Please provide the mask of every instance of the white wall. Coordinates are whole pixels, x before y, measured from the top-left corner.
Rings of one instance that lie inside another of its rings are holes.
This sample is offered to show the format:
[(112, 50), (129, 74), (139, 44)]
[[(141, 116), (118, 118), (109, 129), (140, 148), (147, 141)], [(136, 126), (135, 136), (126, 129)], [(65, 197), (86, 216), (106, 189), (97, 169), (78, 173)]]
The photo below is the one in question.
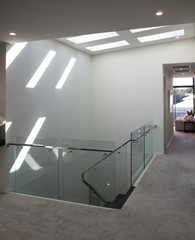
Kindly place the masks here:
[[(7, 70), (6, 91), (7, 105), (6, 103), (7, 121), (13, 122), (7, 133), (7, 143), (14, 141), (16, 136), (21, 136), (28, 137), (34, 125), (39, 117), (47, 117), (37, 137), (47, 138), (68, 139), (89, 139), (90, 135), (90, 96), (91, 58), (87, 55), (64, 45), (56, 41), (51, 40), (43, 41), (29, 42), (9, 67)], [(49, 51), (49, 49), (57, 53), (35, 88), (26, 88), (27, 84)], [(54, 89), (72, 56), (77, 60), (69, 76), (61, 90)], [(14, 157), (14, 147), (7, 148), (7, 161), (9, 164), (6, 170), (8, 176), (10, 170), (13, 165)], [(44, 141), (38, 143), (50, 145)], [(8, 46), (8, 50), (12, 47), (13, 46)], [(14, 184), (14, 177), (12, 184)], [(54, 145), (56, 145), (54, 140)]]
[[(7, 71), (7, 121), (12, 121), (13, 123), (8, 132), (7, 137), (8, 142), (12, 140), (16, 136), (28, 136), (38, 117), (46, 117), (46, 120), (40, 132), (39, 136), (44, 137), (83, 139), (88, 139), (89, 135), (89, 125), (90, 87), (89, 83), (90, 79), (90, 58), (89, 56), (71, 48), (67, 47), (59, 42), (50, 40), (51, 41), (46, 41), (30, 42), (22, 51), (10, 66)], [(56, 54), (48, 68), (43, 75), (35, 88), (26, 88), (27, 84), (49, 51), (50, 50), (54, 50)], [(60, 90), (54, 89), (57, 83), (65, 69), (71, 57), (75, 57), (77, 60), (63, 88)]]
[(163, 82), (163, 64), (169, 63), (186, 62), (195, 62), (195, 39), (188, 39), (169, 43), (150, 46), (94, 56), (92, 60), (92, 131), (94, 139), (115, 140), (117, 145), (122, 143), (128, 139), (130, 131), (135, 129), (152, 120), (159, 126), (155, 132), (156, 136), (154, 148), (155, 153), (164, 153), (164, 124), (163, 113), (164, 109)]

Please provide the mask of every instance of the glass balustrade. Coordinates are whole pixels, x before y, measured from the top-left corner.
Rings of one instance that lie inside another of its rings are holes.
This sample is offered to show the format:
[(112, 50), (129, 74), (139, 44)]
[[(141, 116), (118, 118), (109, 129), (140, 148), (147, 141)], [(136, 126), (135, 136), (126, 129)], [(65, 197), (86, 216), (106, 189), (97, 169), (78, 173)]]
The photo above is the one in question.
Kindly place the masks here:
[(87, 182), (92, 188), (90, 195), (90, 204), (93, 205), (111, 207), (117, 207), (118, 209), (118, 204), (127, 192), (127, 143), (126, 145), (119, 148), (115, 151), (107, 156), (105, 156), (95, 165), (89, 169), (84, 173), (84, 177)]
[(153, 157), (153, 134), (152, 129), (154, 128), (154, 124), (151, 122), (136, 130), (131, 133), (131, 139), (138, 140), (136, 141), (132, 141), (131, 144), (131, 161), (132, 165), (131, 169), (132, 185), (134, 186), (139, 178), (142, 174), (145, 169), (152, 159)]
[[(153, 132), (154, 124), (151, 122), (132, 132), (129, 140), (115, 149), (115, 142), (101, 141), (71, 140), (63, 139), (61, 140), (49, 138), (35, 138), (30, 140), (23, 137), (17, 137), (15, 140), (15, 161), (11, 169), (10, 174), (14, 174), (15, 181), (15, 192), (50, 198), (74, 202), (114, 208), (121, 208), (134, 188), (134, 186), (153, 157)], [(14, 146), (14, 143), (9, 144)], [(27, 146), (30, 142), (31, 145)]]
[[(37, 148), (24, 146), (22, 147), (16, 147), (16, 159), (15, 164), (16, 162), (15, 175), (15, 191), (20, 193), (33, 195), (58, 199), (58, 163), (59, 165), (58, 158), (58, 151), (51, 151), (47, 149), (43, 148)], [(32, 140), (34, 144), (57, 145), (57, 139), (42, 139), (36, 138)], [(17, 143), (25, 143), (27, 139), (17, 137), (16, 140)]]
[(131, 167), (132, 185), (136, 184), (135, 183), (142, 173), (145, 167), (144, 158), (144, 137), (139, 138), (140, 136), (144, 134), (144, 126), (136, 130), (131, 133), (131, 139), (139, 139), (136, 141), (132, 141), (131, 144)]
[(150, 162), (153, 156), (153, 131), (150, 131), (154, 126), (152, 122), (151, 122), (145, 125), (145, 134), (146, 132), (145, 139), (145, 166), (147, 166)]

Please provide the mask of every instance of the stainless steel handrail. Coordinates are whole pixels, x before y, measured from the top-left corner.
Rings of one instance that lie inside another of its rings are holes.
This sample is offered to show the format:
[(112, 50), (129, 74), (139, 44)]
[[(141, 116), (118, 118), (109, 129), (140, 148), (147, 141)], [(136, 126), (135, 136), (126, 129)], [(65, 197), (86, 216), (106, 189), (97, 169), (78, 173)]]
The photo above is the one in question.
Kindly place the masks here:
[(47, 149), (51, 150), (56, 149), (69, 150), (73, 150), (88, 151), (104, 152), (106, 152), (111, 153), (112, 151), (113, 150), (97, 149), (81, 148), (70, 147), (54, 146), (50, 146), (39, 144), (27, 144), (13, 143), (9, 143), (8, 142), (7, 147), (12, 146), (28, 147), (38, 147)]
[(83, 175), (84, 174), (98, 164), (111, 155), (127, 144), (127, 143), (132, 142), (136, 142), (141, 138), (146, 135), (153, 129), (157, 127), (157, 125), (154, 125), (154, 126), (144, 133), (140, 135), (135, 139), (130, 139), (121, 145), (109, 154), (104, 157), (90, 167), (82, 173), (82, 177)]
[(109, 154), (104, 157), (90, 167), (81, 174), (82, 178), (82, 182), (88, 186), (102, 201), (106, 203), (106, 200), (98, 193), (97, 192), (91, 185), (92, 184), (90, 184), (86, 181), (84, 176), (86, 172), (87, 172), (93, 168), (101, 162), (103, 161), (114, 153), (118, 151), (121, 148), (130, 142), (136, 142), (141, 138), (144, 136), (146, 136), (151, 130), (156, 128), (158, 126), (156, 125), (153, 126), (148, 130), (142, 134), (140, 135), (135, 139), (130, 139), (121, 145)]

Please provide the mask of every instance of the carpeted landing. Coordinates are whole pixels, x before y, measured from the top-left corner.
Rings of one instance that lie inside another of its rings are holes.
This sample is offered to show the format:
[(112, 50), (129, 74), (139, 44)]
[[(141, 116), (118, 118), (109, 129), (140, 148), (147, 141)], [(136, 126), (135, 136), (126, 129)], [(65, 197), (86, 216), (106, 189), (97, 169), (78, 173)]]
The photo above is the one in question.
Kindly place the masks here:
[(121, 210), (115, 209), (115, 210), (68, 203), (14, 194), (11, 193), (0, 195), (0, 240), (95, 240), (99, 239), (106, 240), (195, 240), (195, 133), (179, 133), (177, 132), (167, 152), (164, 156), (157, 156), (144, 176)]

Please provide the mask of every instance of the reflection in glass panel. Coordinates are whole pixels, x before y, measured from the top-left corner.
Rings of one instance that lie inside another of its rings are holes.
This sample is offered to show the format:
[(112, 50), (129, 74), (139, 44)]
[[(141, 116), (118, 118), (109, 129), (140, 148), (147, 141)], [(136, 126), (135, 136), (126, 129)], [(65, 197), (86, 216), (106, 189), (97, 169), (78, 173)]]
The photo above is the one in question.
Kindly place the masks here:
[[(148, 164), (151, 160), (153, 156), (153, 133), (151, 130), (150, 132), (146, 134), (145, 139), (145, 165), (147, 166)], [(145, 132), (149, 131), (151, 128), (152, 130), (153, 124), (152, 122), (145, 125)]]
[[(16, 192), (33, 195), (58, 199), (58, 157), (54, 152), (44, 148), (31, 147), (28, 152), (21, 166), (15, 173), (15, 188)], [(36, 138), (32, 141), (36, 144), (53, 145), (57, 145), (57, 139), (46, 139)], [(26, 138), (21, 138), (17, 137), (16, 140), (17, 143), (25, 143)], [(22, 149), (17, 146), (16, 151), (16, 158)], [(23, 147), (24, 150), (27, 147)]]
[[(91, 201), (94, 206), (99, 200), (82, 181), (81, 177), (83, 172), (101, 159), (109, 153), (92, 151), (74, 150), (70, 150), (68, 151), (63, 151), (62, 155), (63, 161), (63, 174), (62, 172), (63, 180), (63, 200), (71, 201), (89, 204), (91, 202), (90, 199), (95, 199)], [(63, 139), (62, 142), (64, 147), (80, 148), (87, 149), (96, 149), (100, 150), (101, 149), (114, 150), (114, 142), (95, 141), (79, 140), (71, 140)]]
[[(131, 146), (132, 164), (132, 184), (133, 186), (143, 171), (145, 166), (144, 165), (144, 137), (143, 137), (138, 140), (139, 141), (133, 142), (132, 141)], [(142, 127), (131, 133), (131, 139), (137, 139), (140, 135), (144, 134), (144, 127)]]

